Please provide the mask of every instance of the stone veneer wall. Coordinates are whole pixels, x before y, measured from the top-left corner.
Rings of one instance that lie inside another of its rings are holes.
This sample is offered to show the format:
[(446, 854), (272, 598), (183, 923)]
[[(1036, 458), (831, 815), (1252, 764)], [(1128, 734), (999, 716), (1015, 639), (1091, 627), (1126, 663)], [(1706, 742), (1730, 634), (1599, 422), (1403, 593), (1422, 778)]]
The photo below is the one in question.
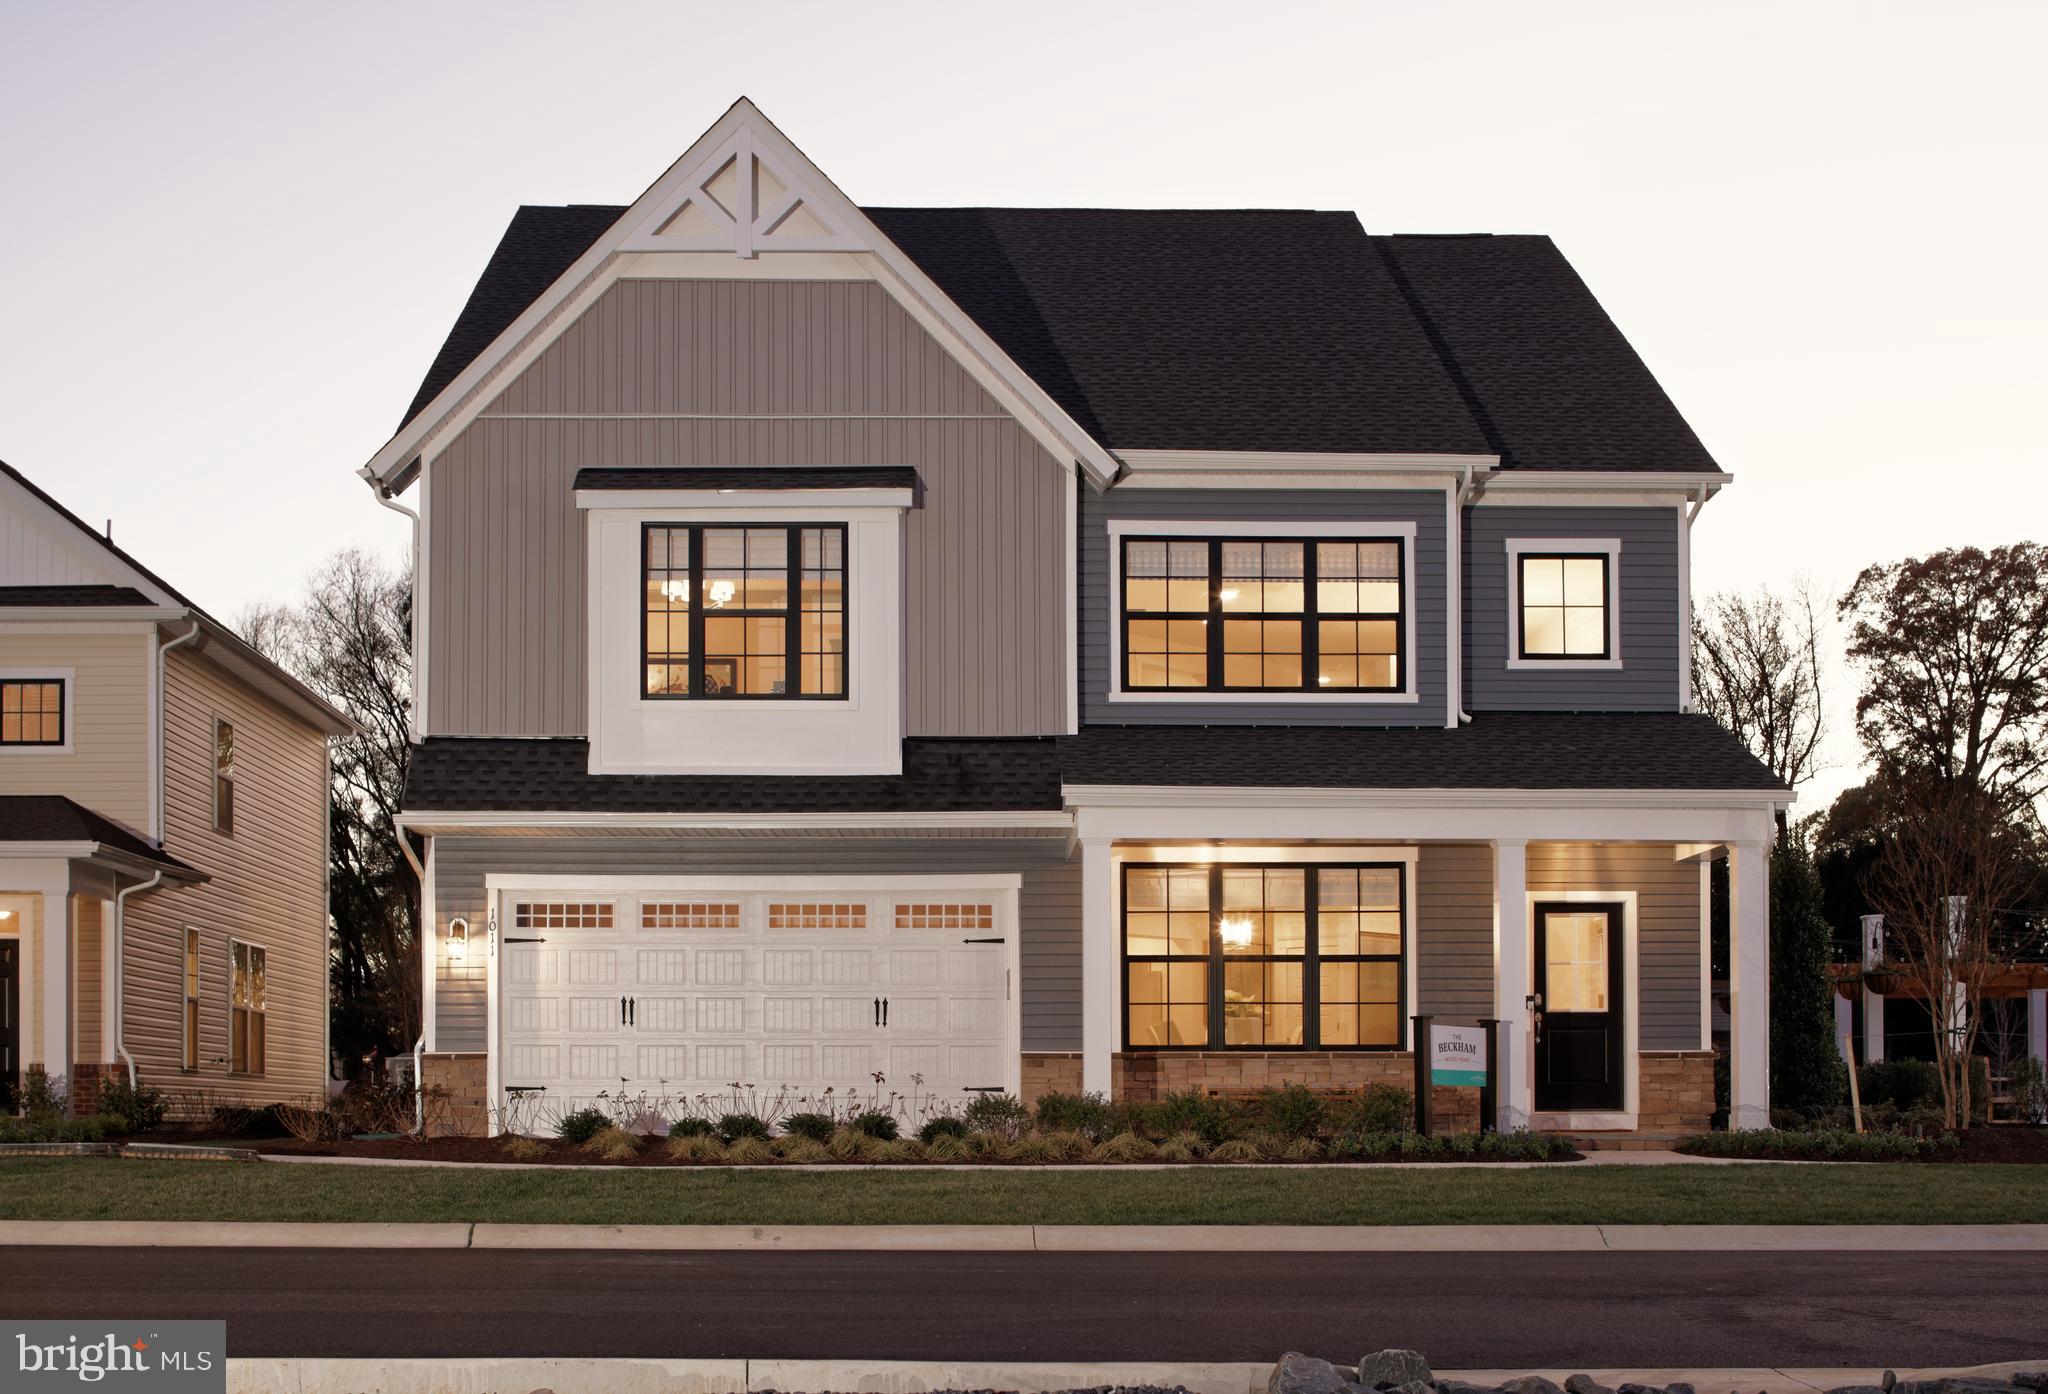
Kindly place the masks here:
[(1674, 1052), (1639, 1052), (1638, 1131), (1707, 1131), (1715, 1108), (1714, 1051), (1682, 1051)]
[[(1120, 1100), (1155, 1101), (1169, 1094), (1192, 1089), (1206, 1094), (1235, 1095), (1298, 1084), (1319, 1092), (1352, 1092), (1380, 1082), (1412, 1091), (1415, 1067), (1412, 1052), (1131, 1052), (1116, 1055), (1113, 1064), (1114, 1094)], [(1479, 1123), (1479, 1089), (1439, 1087), (1432, 1091), (1432, 1111), (1435, 1125), (1443, 1131), (1477, 1131)]]
[(463, 1054), (441, 1053), (423, 1055), (421, 1063), (421, 1085), (428, 1095), (425, 1112), (429, 1136), (486, 1136), (490, 1130), (487, 1059), (483, 1053)]
[(1079, 1052), (1024, 1052), (1021, 1063), (1021, 1099), (1026, 1105), (1035, 1107), (1037, 1100), (1045, 1094), (1055, 1092), (1078, 1094), (1082, 1092), (1082, 1060)]

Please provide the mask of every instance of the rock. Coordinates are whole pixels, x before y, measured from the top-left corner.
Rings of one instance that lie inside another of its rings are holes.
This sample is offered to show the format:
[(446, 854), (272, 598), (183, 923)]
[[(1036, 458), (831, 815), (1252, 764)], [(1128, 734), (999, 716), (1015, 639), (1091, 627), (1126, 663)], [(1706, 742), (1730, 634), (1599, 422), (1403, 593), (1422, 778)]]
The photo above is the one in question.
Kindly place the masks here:
[(1694, 1386), (1684, 1382), (1675, 1382), (1665, 1387), (1665, 1394), (1696, 1394)]
[(1614, 1390), (1597, 1382), (1587, 1374), (1577, 1373), (1568, 1377), (1563, 1387), (1567, 1394), (1617, 1394)]
[(1634, 1382), (1625, 1382), (1618, 1387), (1616, 1394), (1665, 1394), (1664, 1388), (1657, 1386), (1652, 1386)]
[(1825, 1392), (1827, 1394), (1887, 1394), (1881, 1386), (1865, 1385), (1853, 1385), (1840, 1387)]
[(1532, 1375), (1527, 1375), (1510, 1380), (1499, 1386), (1499, 1394), (1564, 1394), (1563, 1390), (1555, 1383), (1543, 1377)]
[(1942, 1377), (1928, 1380), (1897, 1381), (1886, 1394), (2030, 1394), (2023, 1386), (2003, 1380), (1977, 1377)]
[(2011, 1378), (2013, 1384), (2034, 1391), (2038, 1394), (2048, 1394), (2048, 1370), (2042, 1371), (2026, 1371), (2016, 1372)]
[(1427, 1380), (1410, 1380), (1394, 1386), (1390, 1389), (1383, 1389), (1379, 1394), (1435, 1394), (1434, 1386)]
[(1329, 1362), (1296, 1352), (1282, 1354), (1269, 1379), (1268, 1394), (1345, 1394), (1349, 1383), (1346, 1372), (1340, 1371)]
[(1432, 1379), (1432, 1373), (1426, 1359), (1418, 1352), (1401, 1349), (1386, 1349), (1362, 1357), (1358, 1366), (1358, 1382), (1369, 1389), (1387, 1390), (1417, 1382), (1428, 1384)]
[(1494, 1394), (1494, 1390), (1489, 1387), (1477, 1386), (1461, 1380), (1451, 1379), (1439, 1379), (1432, 1382), (1436, 1394)]
[(1890, 1394), (1897, 1382), (1897, 1377), (1894, 1371), (1888, 1368), (1882, 1371), (1880, 1385), (1885, 1394)]

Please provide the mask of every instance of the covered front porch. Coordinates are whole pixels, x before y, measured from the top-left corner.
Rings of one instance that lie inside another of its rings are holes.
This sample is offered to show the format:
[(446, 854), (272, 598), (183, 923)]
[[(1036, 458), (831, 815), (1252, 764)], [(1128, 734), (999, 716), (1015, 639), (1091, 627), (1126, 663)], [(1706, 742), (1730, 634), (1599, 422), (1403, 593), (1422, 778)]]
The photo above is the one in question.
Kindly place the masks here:
[[(1446, 1023), (1495, 1022), (1500, 1056), (1497, 1127), (1624, 1134), (1704, 1131), (1715, 1110), (1708, 943), (1710, 862), (1725, 856), (1731, 867), (1731, 1127), (1769, 1126), (1768, 851), (1775, 833), (1772, 799), (1754, 792), (1602, 792), (1068, 787), (1082, 869), (1082, 1046), (1067, 1086), (1135, 1100), (1188, 1090), (1227, 1095), (1292, 1084), (1331, 1090), (1412, 1083), (1417, 1014)], [(1455, 1127), (1479, 1124), (1476, 1089), (1436, 1089), (1436, 1117)]]

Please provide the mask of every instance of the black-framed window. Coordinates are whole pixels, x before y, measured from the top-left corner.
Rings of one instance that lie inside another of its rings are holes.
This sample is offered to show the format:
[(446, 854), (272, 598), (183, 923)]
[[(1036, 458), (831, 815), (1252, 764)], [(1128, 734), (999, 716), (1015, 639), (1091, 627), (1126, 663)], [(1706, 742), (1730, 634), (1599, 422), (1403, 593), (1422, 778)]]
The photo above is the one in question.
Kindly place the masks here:
[(652, 699), (845, 699), (847, 692), (845, 640), (847, 605), (845, 525), (838, 524), (770, 525), (751, 524), (711, 525), (650, 523), (643, 526), (643, 696)]
[(1524, 660), (1610, 658), (1610, 607), (1612, 603), (1612, 559), (1607, 553), (1523, 552), (1516, 558), (1520, 612), (1517, 654)]
[(1401, 1048), (1406, 1011), (1405, 874), (1400, 863), (1301, 864), (1132, 863), (1122, 868), (1122, 943), (1125, 986), (1123, 1039), (1126, 1049), (1305, 1050), (1393, 1050)]
[(1193, 538), (1126, 536), (1121, 541), (1122, 687), (1132, 692), (1399, 692), (1406, 684), (1403, 616), (1406, 552), (1399, 538)]
[(238, 940), (230, 940), (230, 999), (229, 1028), (231, 1073), (264, 1074), (267, 1063), (266, 951), (263, 947)]
[(237, 779), (237, 752), (235, 731), (231, 722), (225, 719), (215, 719), (213, 823), (215, 831), (231, 836), (235, 829), (235, 795)]
[(0, 746), (63, 746), (66, 742), (65, 719), (65, 681), (61, 679), (0, 680)]

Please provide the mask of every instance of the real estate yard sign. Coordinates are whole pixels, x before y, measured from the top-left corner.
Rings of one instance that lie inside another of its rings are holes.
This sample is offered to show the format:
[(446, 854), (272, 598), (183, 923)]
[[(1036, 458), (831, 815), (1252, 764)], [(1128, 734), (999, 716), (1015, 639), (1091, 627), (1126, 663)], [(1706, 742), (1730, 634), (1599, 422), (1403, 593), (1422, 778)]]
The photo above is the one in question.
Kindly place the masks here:
[(1430, 1029), (1430, 1083), (1439, 1086), (1485, 1087), (1488, 1067), (1485, 1032), (1483, 1027), (1431, 1024)]

